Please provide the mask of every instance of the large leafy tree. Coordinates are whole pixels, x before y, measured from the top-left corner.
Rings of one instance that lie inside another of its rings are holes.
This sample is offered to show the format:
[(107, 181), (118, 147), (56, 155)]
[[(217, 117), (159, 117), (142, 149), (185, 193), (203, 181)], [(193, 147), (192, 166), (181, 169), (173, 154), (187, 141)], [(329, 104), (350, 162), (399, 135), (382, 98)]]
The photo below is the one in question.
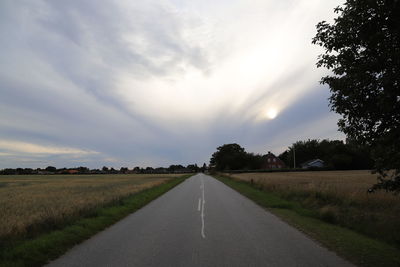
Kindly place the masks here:
[(312, 42), (324, 48), (325, 52), (319, 56), (317, 66), (329, 69), (332, 73), (322, 78), (321, 83), (329, 85), (332, 94), (330, 98), (331, 109), (342, 115), (342, 118), (338, 124), (340, 129), (351, 139), (369, 146), (373, 149), (377, 170), (380, 174), (380, 181), (373, 189), (381, 188), (391, 191), (400, 192), (400, 14), (400, 0), (348, 0), (341, 6), (337, 7), (335, 11), (338, 15), (332, 24), (323, 21), (317, 24), (317, 33)]
[(210, 161), (210, 165), (217, 170), (237, 170), (242, 169), (246, 166), (247, 154), (244, 148), (234, 142), (233, 144), (225, 144), (217, 148), (216, 152), (212, 154)]
[(257, 154), (251, 153), (246, 152), (244, 148), (234, 142), (233, 144), (225, 144), (217, 148), (217, 151), (213, 153), (210, 162), (210, 166), (216, 170), (242, 170), (246, 169), (249, 170), (253, 170), (260, 169), (265, 161), (265, 157), (261, 155)]

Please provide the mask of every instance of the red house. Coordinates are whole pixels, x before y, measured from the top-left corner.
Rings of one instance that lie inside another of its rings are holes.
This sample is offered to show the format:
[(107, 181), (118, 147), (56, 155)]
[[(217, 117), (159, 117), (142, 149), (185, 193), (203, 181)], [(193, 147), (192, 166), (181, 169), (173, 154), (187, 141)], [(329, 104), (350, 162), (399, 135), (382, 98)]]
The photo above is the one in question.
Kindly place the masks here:
[(286, 167), (284, 162), (274, 155), (273, 153), (269, 152), (268, 153), (265, 157), (265, 161), (263, 165), (263, 169), (277, 169), (284, 168)]

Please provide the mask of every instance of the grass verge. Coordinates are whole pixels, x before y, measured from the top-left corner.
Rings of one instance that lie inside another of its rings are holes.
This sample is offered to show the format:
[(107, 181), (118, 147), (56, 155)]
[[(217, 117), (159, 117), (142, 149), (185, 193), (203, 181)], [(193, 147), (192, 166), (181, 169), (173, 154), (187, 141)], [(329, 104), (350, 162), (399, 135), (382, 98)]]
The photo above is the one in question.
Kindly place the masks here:
[(317, 218), (319, 216), (313, 210), (305, 209), (295, 202), (283, 199), (276, 194), (260, 190), (257, 186), (248, 182), (235, 180), (224, 176), (213, 175), (214, 177), (260, 205), (264, 207), (284, 220), (313, 238), (328, 248), (336, 252), (353, 263), (360, 266), (400, 266), (400, 250), (386, 243), (366, 236), (336, 225), (325, 222)]
[(90, 217), (81, 218), (71, 223), (62, 229), (49, 232), (31, 239), (20, 240), (6, 243), (4, 247), (0, 248), (0, 266), (4, 267), (31, 266), (41, 266), (65, 253), (71, 247), (87, 239), (93, 235), (111, 225), (130, 214), (179, 184), (192, 175), (189, 175), (181, 177), (175, 178), (165, 183), (139, 192), (120, 200), (118, 205), (109, 206), (97, 209)]

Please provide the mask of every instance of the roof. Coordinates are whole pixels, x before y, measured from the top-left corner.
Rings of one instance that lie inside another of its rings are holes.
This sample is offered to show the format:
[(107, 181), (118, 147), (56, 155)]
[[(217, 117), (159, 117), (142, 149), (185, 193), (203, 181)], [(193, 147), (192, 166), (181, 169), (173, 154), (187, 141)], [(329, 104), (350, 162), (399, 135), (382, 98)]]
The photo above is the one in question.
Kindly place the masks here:
[(317, 162), (321, 162), (322, 164), (326, 163), (322, 160), (320, 159), (314, 159), (307, 161), (299, 165), (303, 166), (310, 165)]

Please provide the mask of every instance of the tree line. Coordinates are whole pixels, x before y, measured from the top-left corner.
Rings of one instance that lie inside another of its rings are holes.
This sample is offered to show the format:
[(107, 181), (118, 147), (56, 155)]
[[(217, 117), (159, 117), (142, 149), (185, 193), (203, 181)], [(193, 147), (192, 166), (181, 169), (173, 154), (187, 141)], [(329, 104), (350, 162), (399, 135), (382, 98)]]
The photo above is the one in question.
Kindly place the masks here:
[(168, 167), (147, 167), (143, 168), (138, 166), (131, 169), (127, 167), (123, 167), (116, 169), (112, 167), (108, 167), (104, 166), (100, 169), (90, 169), (86, 167), (66, 168), (57, 168), (53, 166), (49, 166), (45, 168), (6, 168), (0, 171), (0, 175), (23, 175), (46, 174), (137, 174), (160, 173), (188, 173), (205, 172), (207, 169), (205, 162), (201, 168), (196, 164), (190, 164), (186, 166), (180, 165), (171, 165)]
[[(340, 170), (372, 169), (375, 165), (371, 155), (371, 151), (367, 146), (359, 145), (350, 141), (346, 143), (340, 140), (322, 140), (310, 139), (305, 141), (299, 141), (295, 143), (277, 157), (284, 162), (287, 168), (300, 168), (300, 164), (315, 159), (322, 159), (325, 163), (325, 169)], [(210, 161), (210, 167), (218, 171), (239, 170), (256, 170), (265, 169), (265, 165), (267, 158), (267, 154), (262, 155), (246, 152), (245, 149), (238, 144), (225, 144), (217, 148), (217, 151), (212, 154)]]
[(320, 159), (324, 161), (327, 168), (337, 170), (347, 170), (370, 169), (374, 168), (374, 161), (371, 155), (371, 151), (367, 146), (359, 145), (354, 142), (350, 141), (346, 143), (340, 140), (309, 140), (296, 142), (285, 151), (279, 155), (279, 158), (284, 161), (286, 165), (294, 167), (295, 163), (299, 167), (301, 163), (314, 159)]

